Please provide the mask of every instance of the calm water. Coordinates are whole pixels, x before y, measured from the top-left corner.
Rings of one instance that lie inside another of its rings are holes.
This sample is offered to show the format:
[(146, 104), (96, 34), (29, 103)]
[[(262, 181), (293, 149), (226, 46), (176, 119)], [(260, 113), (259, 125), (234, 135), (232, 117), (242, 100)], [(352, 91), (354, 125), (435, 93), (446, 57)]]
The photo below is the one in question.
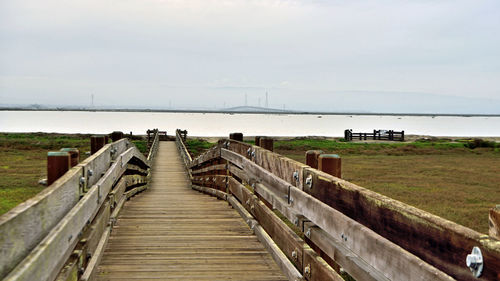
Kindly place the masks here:
[(132, 132), (136, 134), (144, 134), (148, 128), (158, 128), (171, 134), (176, 128), (187, 129), (191, 136), (226, 136), (231, 132), (241, 132), (247, 135), (289, 136), (342, 136), (345, 129), (352, 129), (356, 132), (369, 132), (375, 129), (383, 129), (404, 130), (408, 134), (415, 134), (441, 136), (500, 136), (500, 117), (459, 117), (385, 116), (333, 115), (237, 114), (207, 113), (160, 113), (138, 112), (90, 112), (68, 111), (0, 111), (0, 132), (48, 132), (71, 133), (107, 133), (114, 131)]

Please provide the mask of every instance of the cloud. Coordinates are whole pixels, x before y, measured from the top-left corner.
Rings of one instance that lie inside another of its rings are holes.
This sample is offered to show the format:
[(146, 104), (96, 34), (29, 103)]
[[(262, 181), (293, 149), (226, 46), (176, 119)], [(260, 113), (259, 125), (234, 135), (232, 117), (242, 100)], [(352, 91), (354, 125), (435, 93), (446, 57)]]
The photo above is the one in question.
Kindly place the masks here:
[[(266, 90), (279, 91), (279, 99), (289, 100), (289, 108), (302, 107), (309, 92), (348, 91), (352, 90), (432, 93), (452, 96), (500, 99), (500, 59), (497, 54), (500, 44), (500, 4), (496, 1), (437, 0), (401, 1), (391, 0), (375, 1), (295, 1), (259, 0), (207, 1), (197, 0), (55, 1), (18, 0), (0, 2), (0, 93), (6, 103), (19, 100), (37, 100), (49, 103), (64, 102), (80, 102), (72, 96), (86, 96), (91, 90), (105, 102), (115, 102), (115, 95), (127, 95), (127, 99), (118, 100), (124, 105), (137, 104), (145, 96), (157, 100), (156, 105), (175, 103), (197, 106), (197, 102), (220, 104), (227, 95), (240, 96), (245, 92), (259, 96)], [(309, 105), (320, 107), (321, 103)]]

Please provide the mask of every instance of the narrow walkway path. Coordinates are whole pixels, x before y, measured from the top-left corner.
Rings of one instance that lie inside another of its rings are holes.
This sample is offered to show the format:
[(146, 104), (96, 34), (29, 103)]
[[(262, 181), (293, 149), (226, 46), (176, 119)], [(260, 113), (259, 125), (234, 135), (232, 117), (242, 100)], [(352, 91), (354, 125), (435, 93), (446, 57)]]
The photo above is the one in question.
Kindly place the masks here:
[(126, 202), (110, 238), (99, 268), (98, 280), (248, 280), (286, 280), (274, 261), (241, 218), (226, 202), (192, 190), (174, 142), (160, 142), (159, 150), (155, 160), (150, 189)]

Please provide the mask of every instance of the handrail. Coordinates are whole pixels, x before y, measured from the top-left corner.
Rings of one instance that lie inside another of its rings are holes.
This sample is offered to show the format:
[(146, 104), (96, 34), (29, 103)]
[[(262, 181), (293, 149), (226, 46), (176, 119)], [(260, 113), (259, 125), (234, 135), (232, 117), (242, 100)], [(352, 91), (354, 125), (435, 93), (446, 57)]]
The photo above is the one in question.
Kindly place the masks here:
[(182, 130), (178, 129), (176, 131), (176, 144), (179, 150), (184, 163), (186, 167), (190, 167), (189, 166), (192, 161), (192, 158), (186, 146), (184, 138), (181, 135), (181, 131)]
[(153, 141), (150, 147), (147, 159), (150, 164), (156, 156), (159, 145), (159, 133), (158, 129), (155, 129), (153, 130), (154, 134)]
[[(133, 163), (138, 167), (148, 168), (149, 164), (146, 158), (126, 138), (107, 145), (78, 165), (69, 170), (66, 174), (33, 198), (26, 201), (0, 217), (0, 278), (7, 280), (47, 280), (54, 279), (67, 260), (82, 234), (93, 232), (87, 222), (94, 222), (101, 217), (103, 208), (109, 210), (115, 208), (115, 203), (109, 200), (120, 200), (127, 186), (144, 184), (141, 174), (121, 177), (128, 168), (128, 163)], [(114, 192), (112, 196), (108, 197), (112, 189)], [(119, 184), (120, 179), (125, 179)], [(100, 233), (95, 239), (100, 238)]]
[[(465, 264), (465, 258), (475, 245), (482, 250), (485, 265), (481, 277), (475, 280), (494, 280), (500, 272), (500, 242), (465, 227), (319, 171), (308, 166), (259, 147), (232, 140), (221, 140), (216, 147), (206, 152), (190, 162), (189, 166), (193, 172), (193, 184), (207, 188), (223, 190), (235, 196), (246, 207), (250, 208), (256, 204), (241, 194), (234, 194), (238, 189), (232, 179), (234, 177), (253, 186), (253, 192), (272, 206), (301, 228), (308, 239), (343, 267), (349, 273), (360, 280), (448, 280), (454, 278), (466, 280), (474, 278)], [(224, 170), (230, 173), (225, 185), (218, 171), (223, 169), (216, 159), (224, 159), (229, 163)], [(285, 253), (292, 260), (292, 253)]]

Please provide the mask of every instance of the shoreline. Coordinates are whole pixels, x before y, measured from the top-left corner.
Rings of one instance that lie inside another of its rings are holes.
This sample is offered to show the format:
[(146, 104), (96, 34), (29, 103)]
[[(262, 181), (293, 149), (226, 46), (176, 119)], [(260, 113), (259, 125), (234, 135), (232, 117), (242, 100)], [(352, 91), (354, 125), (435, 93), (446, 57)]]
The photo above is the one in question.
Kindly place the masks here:
[(184, 110), (162, 109), (115, 109), (103, 108), (99, 109), (77, 108), (56, 108), (38, 109), (11, 107), (13, 108), (0, 108), (0, 111), (48, 111), (71, 112), (126, 112), (149, 113), (190, 113), (213, 114), (256, 114), (263, 115), (261, 114), (278, 115), (328, 115), (341, 116), (345, 115), (362, 116), (401, 116), (424, 117), (489, 117), (500, 118), (500, 114), (479, 114), (439, 113), (381, 113), (359, 112), (325, 112), (303, 111), (238, 111), (216, 110)]

